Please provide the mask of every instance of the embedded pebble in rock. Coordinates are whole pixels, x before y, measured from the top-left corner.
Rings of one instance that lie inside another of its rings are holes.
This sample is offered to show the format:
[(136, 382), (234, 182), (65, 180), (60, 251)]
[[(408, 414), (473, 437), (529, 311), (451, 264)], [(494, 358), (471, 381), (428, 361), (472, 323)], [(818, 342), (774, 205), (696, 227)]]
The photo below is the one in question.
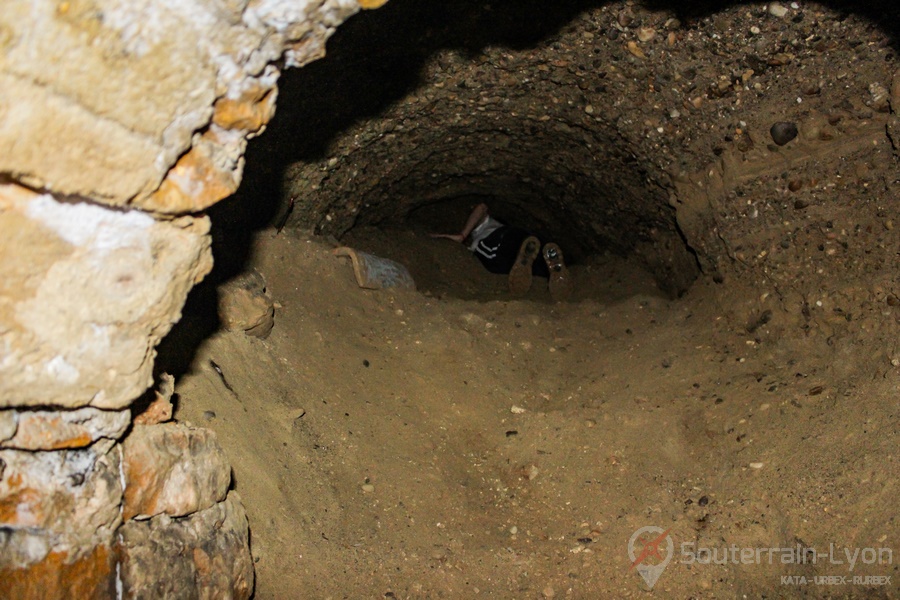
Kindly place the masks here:
[(781, 18), (788, 14), (789, 10), (785, 7), (779, 3), (773, 2), (768, 5), (768, 13), (773, 16), (777, 18)]
[(889, 112), (891, 105), (891, 93), (880, 83), (876, 82), (869, 85), (870, 99), (869, 105), (876, 111), (883, 113)]
[(629, 41), (626, 45), (627, 48), (630, 53), (637, 58), (644, 59), (646, 58), (646, 55), (637, 43), (633, 41)]
[(792, 122), (785, 122), (783, 121), (774, 123), (769, 131), (773, 140), (778, 146), (784, 146), (798, 136), (798, 129), (796, 124)]
[(654, 39), (657, 34), (655, 29), (651, 27), (640, 27), (637, 32), (638, 41), (646, 43)]

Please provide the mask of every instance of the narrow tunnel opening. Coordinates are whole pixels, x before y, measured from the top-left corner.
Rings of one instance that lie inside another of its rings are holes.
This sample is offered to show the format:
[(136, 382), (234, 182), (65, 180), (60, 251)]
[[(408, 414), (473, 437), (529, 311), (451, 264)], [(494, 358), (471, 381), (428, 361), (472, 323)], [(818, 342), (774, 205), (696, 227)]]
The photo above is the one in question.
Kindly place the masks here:
[[(614, 261), (649, 274), (662, 294), (673, 297), (683, 294), (699, 274), (697, 259), (679, 228), (670, 199), (673, 191), (669, 175), (646, 159), (645, 152), (607, 109), (607, 79), (624, 56), (600, 57), (591, 51), (594, 35), (605, 35), (597, 25), (597, 2), (566, 1), (550, 14), (538, 3), (488, 5), (477, 2), (456, 3), (449, 8), (400, 1), (351, 20), (332, 37), (324, 59), (282, 75), (279, 109), (267, 132), (248, 149), (245, 183), (233, 199), (212, 210), (221, 230), (230, 222), (246, 229), (248, 209), (256, 223), (302, 229), (390, 257), (411, 267), (423, 290), (472, 298), (464, 283), (482, 274), (460, 274), (457, 282), (436, 271), (442, 251), (427, 234), (460, 227), (474, 204), (485, 201), (500, 219), (560, 245), (568, 262), (578, 267)], [(603, 294), (588, 277), (579, 288), (580, 297), (599, 297)], [(474, 271), (478, 260), (467, 261)]]

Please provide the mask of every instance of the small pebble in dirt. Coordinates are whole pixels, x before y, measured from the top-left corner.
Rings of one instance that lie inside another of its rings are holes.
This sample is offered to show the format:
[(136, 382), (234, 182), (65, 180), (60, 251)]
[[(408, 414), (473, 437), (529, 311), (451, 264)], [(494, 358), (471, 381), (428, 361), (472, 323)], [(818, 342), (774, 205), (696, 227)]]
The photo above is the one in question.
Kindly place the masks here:
[(216, 418), (217, 416), (215, 412), (211, 410), (206, 410), (208, 411), (204, 411), (203, 416), (207, 421), (210, 421)]
[(782, 122), (776, 122), (770, 129), (770, 133), (773, 140), (778, 146), (783, 146), (798, 136), (798, 131), (796, 123), (780, 121)]
[(797, 210), (801, 210), (809, 206), (809, 202), (805, 200), (801, 199), (797, 199), (794, 203), (794, 208)]
[(512, 437), (518, 435), (518, 431), (516, 430), (509, 430), (505, 432), (506, 437)]
[(368, 483), (361, 486), (361, 490), (366, 493), (371, 493), (375, 491), (375, 489), (374, 485)]
[(550, 599), (555, 597), (555, 591), (553, 587), (549, 586), (548, 586), (543, 589), (542, 594), (544, 598)]
[(703, 507), (707, 506), (707, 505), (709, 501), (708, 496), (704, 495), (699, 498), (698, 503), (699, 506)]
[(514, 414), (523, 414), (527, 411), (525, 410), (527, 409), (514, 405), (510, 407), (510, 412)]
[(753, 462), (749, 464), (749, 467), (753, 469), (762, 469), (764, 465), (764, 463), (760, 462)]
[(669, 359), (663, 359), (661, 363), (661, 366), (666, 369), (670, 368), (672, 363)]
[(769, 14), (777, 18), (782, 18), (788, 13), (788, 9), (779, 3), (773, 2), (768, 5), (768, 10)]
[(367, 368), (370, 366), (370, 361), (364, 359), (362, 365)]

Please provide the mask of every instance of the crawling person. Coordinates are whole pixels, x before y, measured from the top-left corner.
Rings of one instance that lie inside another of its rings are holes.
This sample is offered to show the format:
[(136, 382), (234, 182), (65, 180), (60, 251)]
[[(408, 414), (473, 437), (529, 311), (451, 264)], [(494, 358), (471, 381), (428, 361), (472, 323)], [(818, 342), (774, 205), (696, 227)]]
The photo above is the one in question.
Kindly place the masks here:
[[(490, 216), (487, 205), (483, 203), (474, 208), (461, 231), (456, 234), (435, 233), (431, 237), (449, 239), (464, 244), (468, 238), (468, 247), (491, 273), (508, 275), (510, 293), (523, 296), (531, 288), (533, 276), (548, 278), (550, 294), (554, 300), (561, 301), (569, 297), (572, 290), (572, 282), (564, 261), (562, 252), (557, 244), (550, 242), (544, 244), (537, 237), (522, 229), (507, 225)], [(544, 260), (536, 260), (539, 254)]]

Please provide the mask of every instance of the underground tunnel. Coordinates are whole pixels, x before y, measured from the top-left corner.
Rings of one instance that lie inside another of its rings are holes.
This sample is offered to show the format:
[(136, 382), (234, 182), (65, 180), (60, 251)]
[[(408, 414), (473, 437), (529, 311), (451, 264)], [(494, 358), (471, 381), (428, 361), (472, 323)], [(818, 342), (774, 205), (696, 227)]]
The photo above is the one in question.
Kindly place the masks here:
[[(897, 204), (900, 77), (896, 56), (897, 6), (880, 2), (700, 3), (686, 7), (666, 2), (458, 2), (435, 5), (408, 0), (192, 1), (183, 4), (17, 1), (0, 15), (0, 74), (8, 91), (0, 104), (0, 282), (0, 597), (429, 598), (825, 597), (836, 593), (826, 577), (843, 576), (840, 598), (893, 598), (896, 594), (897, 411), (900, 394)], [(484, 202), (493, 216), (561, 246), (573, 292), (559, 302), (541, 276), (515, 294), (506, 275), (490, 273), (464, 244), (431, 235), (459, 232), (471, 210)], [(342, 247), (392, 261), (408, 272), (416, 287), (366, 287)]]

